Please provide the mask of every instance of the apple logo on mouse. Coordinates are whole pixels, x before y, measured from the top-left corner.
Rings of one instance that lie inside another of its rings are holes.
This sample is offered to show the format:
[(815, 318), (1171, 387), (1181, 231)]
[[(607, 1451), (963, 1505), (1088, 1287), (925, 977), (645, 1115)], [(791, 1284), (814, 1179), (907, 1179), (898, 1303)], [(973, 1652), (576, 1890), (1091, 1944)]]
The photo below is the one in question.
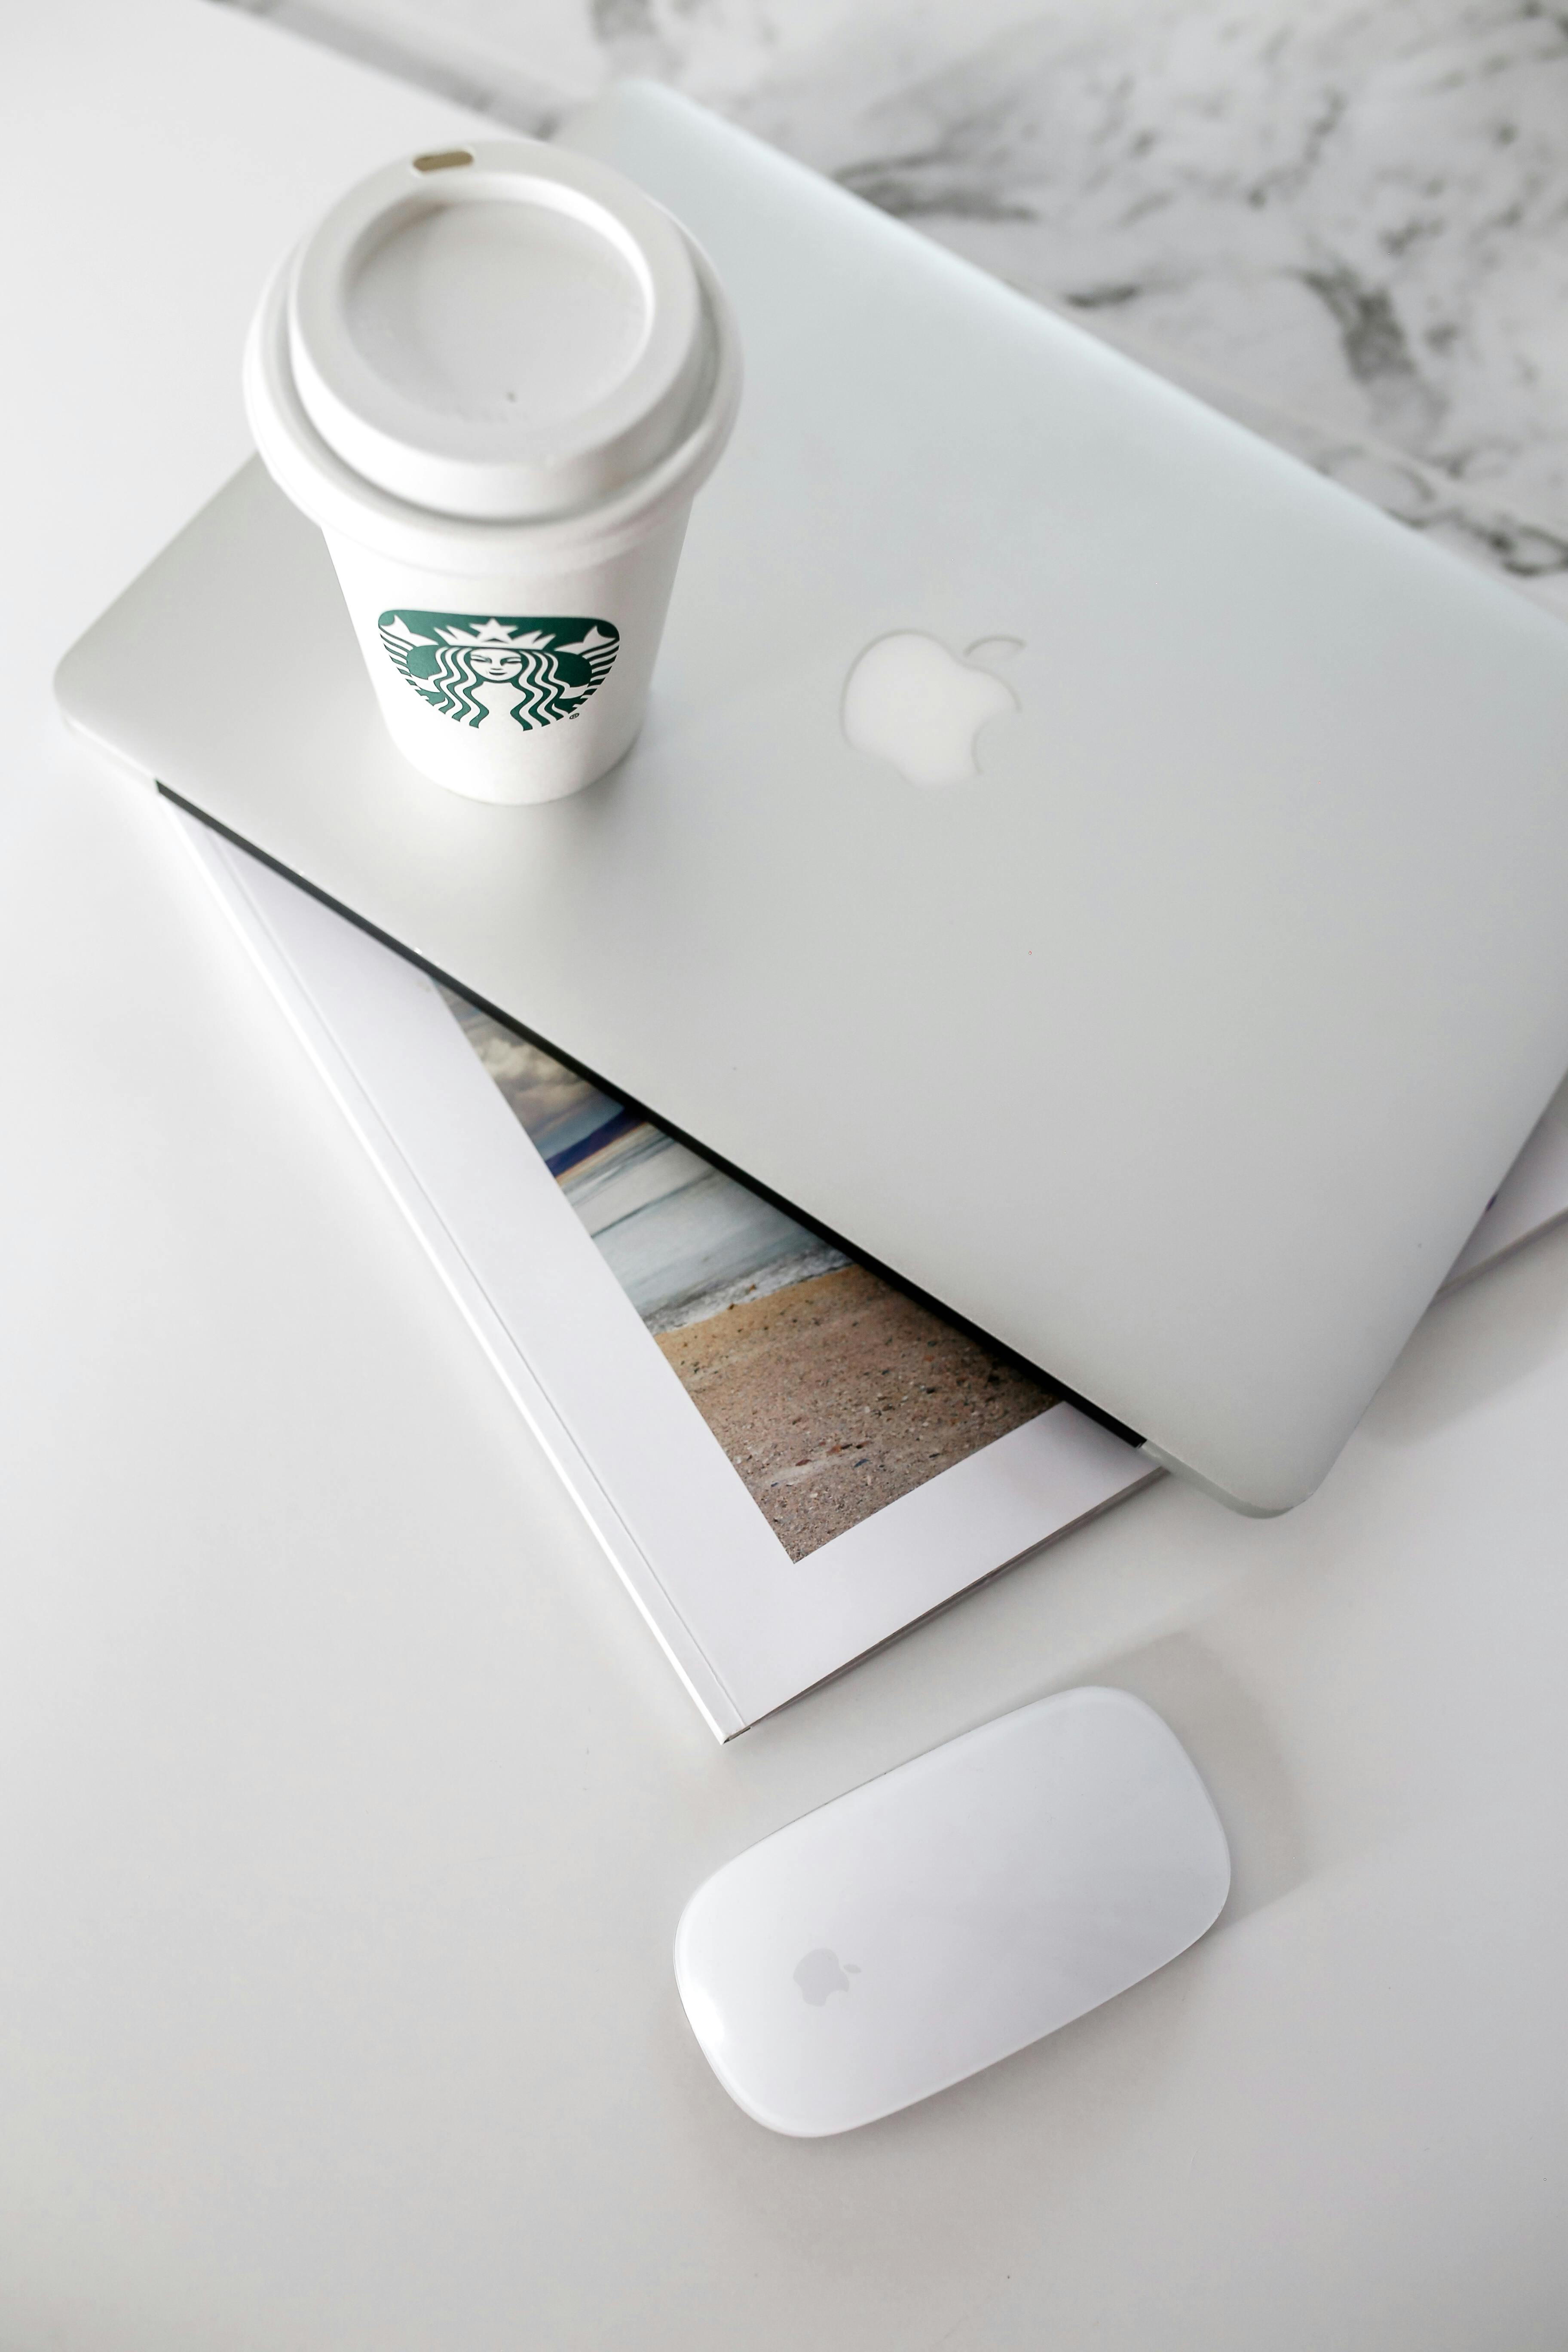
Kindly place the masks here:
[(954, 784), (979, 775), (975, 741), (985, 723), (1021, 708), (1012, 686), (973, 656), (1001, 662), (1022, 649), (1020, 639), (998, 636), (978, 640), (960, 657), (939, 639), (922, 631), (902, 630), (875, 639), (858, 655), (846, 680), (841, 709), (842, 731), (852, 747), (890, 762), (910, 783), (926, 788)]
[(797, 1964), (793, 1973), (805, 2000), (813, 2006), (824, 2006), (833, 1992), (850, 1990), (848, 1977), (860, 1973), (859, 1969), (853, 1963), (840, 1964), (837, 1955), (828, 1948), (818, 1948), (806, 1953)]

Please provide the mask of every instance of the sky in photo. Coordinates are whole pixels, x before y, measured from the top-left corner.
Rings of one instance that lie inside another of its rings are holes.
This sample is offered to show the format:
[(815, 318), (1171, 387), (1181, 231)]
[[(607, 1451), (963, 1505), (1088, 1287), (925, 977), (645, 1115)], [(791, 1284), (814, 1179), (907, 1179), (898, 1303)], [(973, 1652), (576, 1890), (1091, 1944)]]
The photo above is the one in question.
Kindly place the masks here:
[(449, 990), (441, 993), (487, 1069), (649, 1328), (658, 1333), (706, 1318), (741, 1297), (752, 1297), (842, 1266), (844, 1256), (781, 1211)]

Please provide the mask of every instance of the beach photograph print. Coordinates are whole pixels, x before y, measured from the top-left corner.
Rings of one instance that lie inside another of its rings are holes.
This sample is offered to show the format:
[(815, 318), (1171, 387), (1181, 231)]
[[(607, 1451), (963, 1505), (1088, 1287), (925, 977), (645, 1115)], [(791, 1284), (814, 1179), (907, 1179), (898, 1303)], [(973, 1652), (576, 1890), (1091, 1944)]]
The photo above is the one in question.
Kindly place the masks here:
[(1049, 1408), (1057, 1399), (1038, 1381), (832, 1247), (762, 1197), (602, 1092), (454, 992), (442, 987), (441, 996), (792, 1559), (797, 1561), (905, 1494)]

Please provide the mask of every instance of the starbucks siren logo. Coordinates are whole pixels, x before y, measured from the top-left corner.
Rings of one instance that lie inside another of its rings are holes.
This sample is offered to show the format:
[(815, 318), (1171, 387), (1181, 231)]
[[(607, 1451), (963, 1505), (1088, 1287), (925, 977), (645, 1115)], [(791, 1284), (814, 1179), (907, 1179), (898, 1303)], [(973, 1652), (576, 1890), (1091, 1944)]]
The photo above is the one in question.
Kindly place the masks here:
[(492, 710), (502, 710), (527, 731), (576, 716), (607, 675), (618, 651), (619, 631), (602, 620), (550, 616), (501, 617), (395, 609), (379, 615), (379, 633), (391, 660), (421, 698), (451, 719), (479, 728)]

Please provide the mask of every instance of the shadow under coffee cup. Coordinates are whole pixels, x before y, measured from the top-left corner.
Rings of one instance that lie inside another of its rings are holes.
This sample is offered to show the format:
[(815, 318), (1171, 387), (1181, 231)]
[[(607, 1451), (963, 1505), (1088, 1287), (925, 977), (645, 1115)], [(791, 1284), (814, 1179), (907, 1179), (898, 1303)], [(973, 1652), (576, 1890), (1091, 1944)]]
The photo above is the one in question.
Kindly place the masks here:
[(740, 350), (728, 307), (707, 259), (668, 214), (607, 165), (537, 142), (513, 139), (406, 159), (353, 188), (277, 272), (260, 302), (245, 355), (245, 402), (260, 456), (280, 488), (323, 531), (387, 729), (407, 760), (435, 782), (480, 799), (514, 803), (554, 799), (589, 783), (621, 758), (639, 728), (691, 501), (727, 443), (740, 396)]

